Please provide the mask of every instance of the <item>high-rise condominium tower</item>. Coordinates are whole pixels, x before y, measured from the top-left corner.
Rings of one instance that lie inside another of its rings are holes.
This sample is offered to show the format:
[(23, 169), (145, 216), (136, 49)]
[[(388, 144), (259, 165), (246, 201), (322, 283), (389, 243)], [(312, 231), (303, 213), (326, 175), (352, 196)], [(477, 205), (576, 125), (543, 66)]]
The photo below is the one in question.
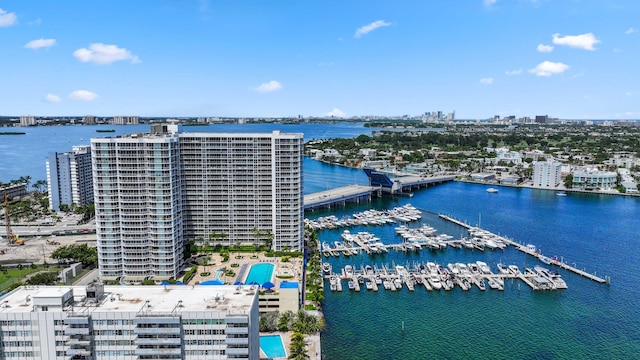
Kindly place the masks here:
[(267, 133), (184, 133), (179, 131), (177, 125), (153, 125), (151, 133), (109, 138), (92, 139), (92, 155), (100, 274), (105, 280), (121, 277), (137, 280), (149, 276), (159, 279), (174, 277), (182, 270), (184, 249), (189, 241), (221, 245), (248, 244), (270, 244), (274, 250), (301, 250), (304, 232), (302, 178), (303, 134)]

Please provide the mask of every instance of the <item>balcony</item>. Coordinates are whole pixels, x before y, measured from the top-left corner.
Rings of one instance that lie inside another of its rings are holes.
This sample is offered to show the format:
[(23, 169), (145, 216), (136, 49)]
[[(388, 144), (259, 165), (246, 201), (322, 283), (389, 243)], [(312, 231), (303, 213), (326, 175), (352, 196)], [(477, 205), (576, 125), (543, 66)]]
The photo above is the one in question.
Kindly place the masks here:
[(176, 348), (145, 348), (133, 350), (135, 355), (143, 356), (157, 356), (161, 359), (163, 355), (164, 356), (170, 355), (175, 356), (182, 356), (182, 347)]
[(91, 330), (87, 327), (75, 328), (69, 327), (64, 330), (64, 334), (67, 335), (89, 335), (90, 331)]
[(142, 345), (147, 345), (145, 346), (154, 345), (158, 346), (161, 345), (181, 345), (181, 338), (178, 337), (174, 338), (142, 338), (138, 337), (135, 343), (139, 346)]
[(161, 328), (157, 327), (150, 327), (146, 328), (138, 327), (133, 330), (134, 334), (141, 335), (181, 335), (181, 328), (177, 327), (165, 327)]
[(226, 338), (225, 340), (225, 344), (228, 345), (246, 345), (248, 348), (249, 340), (248, 338), (247, 338)]

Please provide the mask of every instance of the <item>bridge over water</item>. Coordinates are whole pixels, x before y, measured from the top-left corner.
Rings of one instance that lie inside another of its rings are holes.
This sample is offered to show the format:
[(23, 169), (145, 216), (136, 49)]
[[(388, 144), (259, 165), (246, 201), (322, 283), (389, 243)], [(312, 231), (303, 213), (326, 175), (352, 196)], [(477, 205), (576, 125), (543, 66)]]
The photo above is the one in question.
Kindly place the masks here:
[(359, 185), (350, 185), (328, 190), (310, 194), (304, 196), (304, 211), (313, 211), (317, 209), (344, 206), (348, 203), (358, 203), (368, 201), (373, 197), (379, 197), (384, 194), (397, 195), (405, 195), (410, 194), (413, 190), (454, 180), (456, 176), (398, 176), (391, 178), (386, 173), (365, 169), (370, 181), (371, 186)]

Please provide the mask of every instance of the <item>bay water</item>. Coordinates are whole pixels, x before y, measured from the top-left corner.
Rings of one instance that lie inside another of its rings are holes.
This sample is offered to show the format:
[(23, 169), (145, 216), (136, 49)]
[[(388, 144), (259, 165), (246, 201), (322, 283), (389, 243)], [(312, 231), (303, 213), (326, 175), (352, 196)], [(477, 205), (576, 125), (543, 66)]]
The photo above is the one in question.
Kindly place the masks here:
[[(348, 290), (345, 283), (343, 292), (331, 292), (326, 283), (324, 311), (327, 328), (322, 334), (322, 359), (640, 359), (640, 250), (640, 199), (620, 196), (581, 194), (556, 197), (555, 191), (502, 187), (494, 194), (486, 192), (487, 185), (452, 182), (415, 191), (413, 198), (376, 199), (372, 202), (308, 214), (309, 219), (332, 214), (341, 217), (371, 208), (383, 210), (410, 203), (423, 210), (422, 219), (409, 227), (428, 224), (455, 238), (467, 235), (466, 229), (441, 219), (437, 214), (444, 214), (472, 225), (476, 225), (524, 244), (533, 244), (544, 254), (557, 257), (572, 265), (601, 277), (610, 276), (611, 285), (600, 284), (570, 272), (547, 265), (514, 249), (477, 251), (450, 248), (436, 252), (424, 250), (418, 253), (406, 253), (390, 250), (386, 255), (366, 255), (325, 259), (337, 272), (348, 264), (358, 269), (367, 265), (388, 266), (435, 262), (445, 266), (449, 263), (484, 261), (497, 273), (497, 262), (517, 265), (522, 269), (539, 265), (558, 270), (568, 285), (568, 289), (554, 292), (535, 292), (519, 280), (506, 280), (504, 291), (471, 289), (465, 292), (456, 287), (453, 291), (427, 291), (418, 285), (413, 293), (405, 287), (396, 293), (382, 288), (377, 293), (363, 289), (358, 293)], [(350, 232), (366, 231), (376, 234), (385, 244), (399, 243), (403, 240), (394, 232), (395, 225), (351, 227)], [(312, 162), (305, 165), (305, 171), (321, 173), (325, 169), (338, 178), (347, 179), (358, 175), (356, 170)], [(319, 240), (331, 243), (339, 239), (342, 229), (320, 231)]]
[[(435, 214), (445, 214), (473, 225), (477, 225), (521, 243), (535, 245), (547, 256), (557, 256), (570, 264), (602, 277), (610, 275), (611, 285), (603, 285), (563, 270), (558, 270), (570, 288), (553, 292), (535, 292), (519, 281), (505, 281), (505, 291), (471, 289), (466, 292), (460, 290), (429, 292), (418, 286), (415, 291), (352, 292), (332, 293), (326, 288), (323, 309), (327, 326), (321, 337), (323, 359), (640, 359), (640, 199), (607, 195), (573, 194), (560, 198), (553, 191), (500, 187), (497, 194), (487, 193), (484, 185), (452, 182), (415, 191), (413, 198), (375, 199), (371, 202), (307, 214), (309, 218), (333, 214), (341, 217), (371, 208), (385, 209), (409, 203), (424, 210), (421, 221), (457, 238), (466, 234), (464, 229), (441, 219)], [(120, 126), (119, 125), (12, 128), (7, 130), (28, 132), (19, 136), (0, 136), (0, 180), (5, 182), (28, 174), (34, 181), (46, 178), (45, 163), (48, 153), (70, 151), (73, 145), (89, 144), (90, 138), (148, 131), (149, 125)], [(485, 261), (496, 272), (497, 262), (518, 265), (521, 269), (539, 264), (537, 260), (513, 249), (480, 252), (449, 248), (443, 251), (406, 254), (391, 250), (385, 255), (369, 256), (365, 254), (344, 258), (327, 259), (336, 270), (348, 264), (353, 266), (407, 264), (430, 261), (440, 263)], [(225, 124), (202, 127), (185, 127), (185, 131), (262, 132), (266, 131), (303, 132), (306, 140), (371, 134), (372, 129), (351, 123), (290, 125), (268, 124)], [(362, 171), (321, 163), (305, 157), (305, 194), (351, 184), (368, 184)], [(392, 225), (354, 227), (349, 231), (370, 231), (389, 244), (401, 242)], [(340, 239), (341, 230), (323, 230), (319, 235), (321, 241), (333, 242)], [(95, 129), (115, 129), (116, 133), (100, 134)]]

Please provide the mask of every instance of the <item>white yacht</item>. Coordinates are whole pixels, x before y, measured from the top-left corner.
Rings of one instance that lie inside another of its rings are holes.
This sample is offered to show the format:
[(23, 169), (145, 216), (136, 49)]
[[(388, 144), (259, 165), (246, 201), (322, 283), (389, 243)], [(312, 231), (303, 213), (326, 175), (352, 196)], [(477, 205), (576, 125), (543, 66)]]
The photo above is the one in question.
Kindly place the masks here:
[(332, 267), (330, 263), (326, 262), (322, 264), (322, 269), (324, 274), (330, 274), (332, 270)]
[(480, 261), (476, 261), (476, 265), (477, 264), (480, 271), (484, 274), (490, 274), (492, 273), (490, 267), (484, 262)]
[(440, 290), (442, 287), (441, 281), (439, 276), (435, 274), (431, 274), (427, 279), (432, 288), (436, 290)]
[(491, 187), (486, 190), (489, 193), (498, 193), (498, 189)]
[(499, 263), (497, 264), (499, 272), (502, 274), (509, 274), (510, 272), (507, 266), (501, 263)]

